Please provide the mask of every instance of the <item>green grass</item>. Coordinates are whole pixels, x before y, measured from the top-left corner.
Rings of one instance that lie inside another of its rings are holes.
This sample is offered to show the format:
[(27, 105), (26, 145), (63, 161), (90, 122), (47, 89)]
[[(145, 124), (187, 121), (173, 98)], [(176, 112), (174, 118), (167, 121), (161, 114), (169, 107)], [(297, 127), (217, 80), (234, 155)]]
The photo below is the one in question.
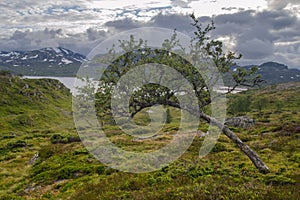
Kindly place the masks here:
[[(188, 150), (177, 160), (170, 165), (154, 172), (137, 174), (127, 173), (112, 169), (105, 166), (98, 161), (87, 151), (79, 140), (73, 122), (71, 112), (71, 95), (58, 81), (50, 80), (25, 80), (17, 78), (0, 77), (0, 127), (0, 199), (103, 199), (299, 199), (300, 173), (300, 88), (280, 89), (276, 88), (251, 90), (240, 94), (229, 96), (229, 105), (240, 96), (249, 96), (251, 100), (250, 111), (239, 113), (229, 110), (229, 115), (238, 115), (243, 114), (256, 119), (256, 126), (248, 129), (231, 127), (241, 139), (254, 149), (270, 168), (271, 174), (260, 174), (248, 158), (225, 136), (221, 135), (216, 146), (205, 158), (199, 159), (199, 150), (204, 138), (196, 138)], [(171, 121), (164, 126), (156, 138), (140, 141), (134, 141), (132, 136), (128, 136), (112, 123), (105, 123), (104, 129), (106, 134), (116, 145), (127, 150), (141, 152), (148, 152), (161, 147), (169, 142), (178, 129), (180, 118), (180, 110), (170, 108)], [(136, 123), (147, 125), (149, 121), (147, 110), (142, 110), (134, 119)], [(255, 102), (257, 96), (267, 99), (262, 110), (257, 109)], [(38, 161), (32, 164), (27, 163), (38, 151), (39, 155)], [(208, 128), (202, 123), (199, 128), (204, 131)]]

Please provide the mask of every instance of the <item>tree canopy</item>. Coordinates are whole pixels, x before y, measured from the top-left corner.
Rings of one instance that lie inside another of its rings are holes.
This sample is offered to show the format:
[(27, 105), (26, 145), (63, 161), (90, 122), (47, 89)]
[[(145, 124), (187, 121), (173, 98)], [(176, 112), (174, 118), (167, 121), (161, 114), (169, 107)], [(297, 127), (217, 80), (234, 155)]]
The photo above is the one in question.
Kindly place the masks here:
[[(120, 116), (124, 115), (131, 118), (143, 109), (157, 104), (179, 108), (199, 117), (216, 126), (235, 143), (252, 161), (259, 170), (264, 173), (269, 172), (268, 168), (254, 151), (240, 140), (231, 130), (220, 121), (212, 117), (210, 112), (209, 105), (213, 102), (215, 98), (226, 95), (217, 93), (213, 89), (221, 83), (223, 84), (223, 79), (230, 79), (231, 85), (226, 93), (230, 93), (240, 86), (252, 87), (258, 85), (261, 81), (260, 76), (255, 75), (258, 68), (254, 67), (249, 70), (243, 68), (239, 68), (235, 71), (230, 71), (230, 67), (234, 65), (236, 61), (240, 59), (243, 55), (230, 51), (225, 51), (222, 41), (209, 38), (210, 32), (216, 28), (213, 22), (204, 27), (192, 13), (191, 17), (192, 21), (191, 25), (195, 28), (194, 35), (190, 40), (189, 49), (184, 48), (177, 37), (177, 32), (175, 31), (171, 38), (164, 40), (160, 49), (149, 47), (147, 41), (142, 38), (134, 38), (134, 36), (130, 36), (129, 40), (120, 40), (118, 46), (126, 52), (120, 55), (115, 50), (115, 46), (112, 46), (107, 55), (97, 57), (96, 61), (107, 64), (107, 67), (100, 78), (96, 95), (96, 102), (97, 114), (102, 118), (115, 112)], [(112, 107), (111, 101), (113, 94), (116, 99), (121, 92), (124, 95), (119, 97), (120, 101), (125, 99), (129, 99), (129, 106), (119, 106), (118, 102)], [(146, 65), (151, 64), (154, 68), (148, 68), (143, 71), (136, 71), (129, 76), (126, 80), (122, 80), (122, 77), (140, 66)], [(148, 79), (151, 74), (156, 76), (150, 78), (155, 79), (156, 83), (150, 83), (143, 85), (138, 85), (129, 87), (130, 83), (139, 82)], [(171, 72), (160, 66), (169, 66), (178, 72), (181, 76), (176, 76)], [(191, 89), (184, 88), (182, 81), (183, 77), (191, 84)], [(165, 87), (163, 83), (167, 81), (168, 83), (172, 82), (172, 87)], [(189, 99), (192, 92), (195, 96), (197, 101)], [(214, 71), (208, 68), (210, 65), (214, 65)], [(117, 88), (119, 93), (115, 94), (113, 91)], [(119, 85), (120, 80), (126, 81)], [(181, 99), (177, 98), (179, 93)], [(183, 104), (179, 103), (182, 101), (186, 102)], [(156, 70), (152, 74), (151, 70)], [(127, 116), (128, 110), (130, 114)]]

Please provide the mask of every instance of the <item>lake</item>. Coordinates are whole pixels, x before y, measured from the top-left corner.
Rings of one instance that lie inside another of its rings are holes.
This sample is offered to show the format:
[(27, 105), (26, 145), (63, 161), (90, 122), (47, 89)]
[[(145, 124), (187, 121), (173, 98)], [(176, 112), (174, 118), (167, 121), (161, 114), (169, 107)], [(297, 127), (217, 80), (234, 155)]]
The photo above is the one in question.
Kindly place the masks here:
[[(58, 80), (62, 83), (68, 88), (69, 88), (72, 94), (75, 94), (76, 91), (74, 85), (74, 84), (76, 80), (80, 81), (76, 83), (79, 83), (81, 87), (82, 86), (84, 85), (84, 82), (79, 79), (75, 77), (63, 77), (39, 76), (25, 76), (22, 78), (37, 79), (54, 79)], [(226, 93), (230, 87), (228, 87), (224, 86), (226, 87), (221, 87), (216, 90), (217, 92), (222, 93)], [(235, 91), (232, 92), (233, 94), (248, 90), (245, 88), (236, 88)]]

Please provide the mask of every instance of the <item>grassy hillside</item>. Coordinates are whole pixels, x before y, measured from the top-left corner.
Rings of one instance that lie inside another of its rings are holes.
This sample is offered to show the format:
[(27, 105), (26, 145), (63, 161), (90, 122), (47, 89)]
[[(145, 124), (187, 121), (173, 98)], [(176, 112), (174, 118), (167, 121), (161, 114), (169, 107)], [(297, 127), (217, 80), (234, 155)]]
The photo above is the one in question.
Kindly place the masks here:
[[(204, 138), (196, 138), (191, 146), (181, 158), (167, 167), (155, 172), (140, 174), (130, 174), (107, 168), (89, 154), (79, 140), (72, 120), (71, 109), (71, 96), (66, 88), (56, 80), (27, 80), (5, 76), (1, 76), (0, 93), (1, 97), (0, 104), (0, 199), (129, 199), (299, 199), (300, 175), (300, 91), (299, 84), (273, 86), (269, 88), (249, 91), (235, 95), (229, 96), (229, 115), (246, 115), (256, 119), (256, 127), (245, 129), (232, 127), (242, 140), (246, 142), (251, 148), (255, 149), (270, 168), (271, 174), (260, 174), (247, 157), (228, 139), (223, 134), (211, 153), (203, 159), (198, 159), (199, 149)], [(105, 130), (108, 137), (116, 144), (127, 150), (142, 151), (149, 151), (160, 147), (170, 140), (178, 128), (180, 114), (179, 110), (170, 108), (170, 123), (166, 124), (156, 139), (141, 141), (136, 141), (123, 133), (116, 127), (110, 123), (105, 124)], [(145, 110), (136, 116), (136, 123), (147, 124), (148, 118)], [(248, 104), (235, 107), (242, 99), (249, 99)], [(203, 124), (200, 128), (204, 132), (207, 127)], [(31, 159), (38, 153), (38, 159)]]
[(0, 76), (0, 128), (0, 175), (1, 179), (0, 188), (0, 194), (4, 194), (12, 191), (19, 184), (23, 181), (31, 166), (27, 164), (34, 154), (38, 152), (43, 145), (47, 145), (50, 137), (61, 130), (70, 132), (75, 134), (72, 122), (71, 113), (71, 96), (69, 90), (56, 80), (52, 80), (22, 79), (18, 77), (13, 77), (9, 75), (3, 76)]

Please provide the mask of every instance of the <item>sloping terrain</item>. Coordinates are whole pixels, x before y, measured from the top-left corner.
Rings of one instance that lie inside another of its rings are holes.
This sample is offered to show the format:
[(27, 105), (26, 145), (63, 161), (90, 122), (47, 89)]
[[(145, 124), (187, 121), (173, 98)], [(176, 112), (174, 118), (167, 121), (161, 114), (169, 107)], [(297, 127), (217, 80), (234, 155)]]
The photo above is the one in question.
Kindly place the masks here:
[[(31, 80), (8, 76), (0, 76), (0, 138), (0, 199), (115, 199), (298, 199), (300, 184), (300, 92), (299, 82), (292, 85), (278, 85), (263, 89), (251, 90), (235, 95), (229, 96), (229, 115), (246, 115), (255, 119), (255, 126), (247, 129), (231, 127), (239, 136), (246, 143), (258, 153), (270, 168), (271, 174), (260, 174), (248, 158), (228, 139), (223, 134), (211, 153), (203, 159), (198, 159), (199, 149), (204, 138), (197, 137), (191, 146), (181, 158), (170, 165), (158, 171), (142, 174), (133, 174), (121, 172), (106, 167), (89, 154), (80, 141), (74, 128), (71, 112), (71, 96), (67, 89), (57, 81), (45, 79), (41, 80)], [(158, 148), (171, 138), (178, 128), (180, 114), (178, 110), (169, 108), (171, 117), (161, 132), (162, 136), (153, 140), (141, 141), (134, 141), (112, 124), (106, 123), (105, 128), (107, 136), (115, 143), (125, 149), (137, 151), (147, 151)], [(136, 123), (147, 123), (147, 112), (143, 111), (136, 116)], [(204, 132), (208, 129), (204, 124), (198, 128)], [(241, 99), (249, 99), (248, 103), (240, 105)]]

